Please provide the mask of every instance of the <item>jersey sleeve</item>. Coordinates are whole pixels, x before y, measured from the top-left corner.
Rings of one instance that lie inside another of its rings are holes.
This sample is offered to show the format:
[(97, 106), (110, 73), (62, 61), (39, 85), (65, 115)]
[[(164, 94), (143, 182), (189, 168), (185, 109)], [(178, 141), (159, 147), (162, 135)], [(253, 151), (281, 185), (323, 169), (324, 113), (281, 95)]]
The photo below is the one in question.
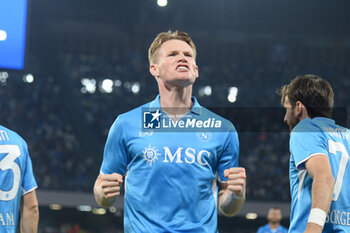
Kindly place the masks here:
[(101, 167), (101, 173), (108, 174), (117, 173), (122, 175), (126, 174), (128, 161), (127, 157), (128, 155), (126, 147), (125, 139), (123, 130), (120, 117), (118, 117), (112, 126), (109, 132), (105, 146), (104, 150), (103, 161)]
[(28, 145), (24, 144), (23, 151), (23, 153), (25, 157), (25, 167), (23, 177), (22, 187), (21, 194), (23, 195), (37, 188), (37, 184), (35, 179), (34, 176), (31, 158), (30, 158), (27, 146)]
[(310, 125), (304, 125), (303, 128), (292, 132), (290, 139), (290, 151), (294, 159), (297, 169), (301, 170), (305, 169), (305, 163), (308, 159), (317, 154), (321, 154), (328, 155), (328, 150), (327, 141), (324, 135), (318, 127), (314, 125), (308, 124)]
[(239, 144), (238, 135), (233, 125), (232, 126), (232, 130), (229, 132), (224, 145), (221, 157), (220, 157), (217, 170), (220, 182), (224, 182), (228, 180), (227, 179), (224, 175), (224, 170), (228, 169), (232, 167), (236, 167), (238, 166), (239, 154)]

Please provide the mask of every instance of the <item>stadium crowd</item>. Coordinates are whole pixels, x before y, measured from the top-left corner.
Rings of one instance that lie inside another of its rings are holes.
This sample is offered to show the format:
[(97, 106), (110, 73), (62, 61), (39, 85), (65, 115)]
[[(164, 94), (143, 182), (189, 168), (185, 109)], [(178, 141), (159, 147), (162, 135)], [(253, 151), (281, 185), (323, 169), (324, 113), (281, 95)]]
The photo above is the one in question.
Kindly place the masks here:
[(87, 179), (89, 166), (94, 162), (92, 158), (82, 157), (80, 146), (71, 124), (65, 107), (61, 100), (61, 87), (55, 83), (53, 77), (34, 76), (34, 81), (31, 83), (23, 81), (24, 73), (18, 72), (10, 72), (1, 84), (0, 99), (0, 106), (1, 110), (0, 119), (1, 124), (18, 132), (27, 142), (35, 173), (39, 189), (48, 190), (58, 190), (91, 191), (91, 183)]

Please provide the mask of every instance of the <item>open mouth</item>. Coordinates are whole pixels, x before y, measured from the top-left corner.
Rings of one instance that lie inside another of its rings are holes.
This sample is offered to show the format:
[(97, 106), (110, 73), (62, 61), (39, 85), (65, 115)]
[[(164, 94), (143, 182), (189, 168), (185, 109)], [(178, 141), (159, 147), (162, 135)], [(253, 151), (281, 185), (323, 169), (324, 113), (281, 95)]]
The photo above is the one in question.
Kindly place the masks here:
[(176, 68), (176, 70), (181, 71), (188, 71), (189, 70), (189, 66), (184, 64), (180, 64), (182, 65), (178, 65)]

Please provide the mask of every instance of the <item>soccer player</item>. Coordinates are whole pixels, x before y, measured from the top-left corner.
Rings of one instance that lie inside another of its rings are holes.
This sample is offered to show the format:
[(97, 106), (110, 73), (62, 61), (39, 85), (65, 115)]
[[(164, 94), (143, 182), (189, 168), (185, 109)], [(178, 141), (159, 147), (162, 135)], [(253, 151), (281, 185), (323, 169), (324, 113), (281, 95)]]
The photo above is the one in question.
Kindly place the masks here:
[[(237, 133), (231, 122), (219, 116), (200, 106), (195, 97), (191, 97), (193, 85), (198, 76), (198, 68), (196, 64), (196, 49), (194, 43), (187, 33), (179, 31), (159, 33), (149, 48), (150, 73), (155, 77), (159, 88), (159, 95), (151, 102), (119, 116), (110, 129), (105, 148), (100, 174), (95, 183), (94, 192), (97, 203), (103, 206), (110, 206), (114, 201), (116, 196), (120, 195), (120, 185), (125, 181), (124, 214), (124, 232), (189, 232), (194, 233), (217, 232), (217, 206), (226, 216), (233, 216), (238, 212), (245, 200), (245, 192), (246, 178), (245, 169), (238, 166), (239, 147)], [(165, 121), (164, 128), (176, 125), (176, 131), (160, 132), (157, 128), (161, 123), (161, 119)], [(208, 128), (202, 132), (199, 128), (206, 125), (220, 130), (213, 132)], [(148, 118), (146, 128), (151, 127), (149, 131), (142, 131), (144, 119)], [(143, 117), (148, 114), (145, 110), (153, 110), (151, 118)]]
[(17, 228), (19, 209), (21, 213), (20, 226), (20, 233), (36, 233), (38, 229), (39, 212), (35, 189), (38, 187), (34, 178), (31, 160), (29, 156), (27, 145), (25, 141), (16, 133), (0, 125), (0, 232), (15, 233)]
[(349, 190), (350, 180), (350, 169), (348, 164), (350, 149), (350, 134), (349, 130), (336, 124), (331, 118), (334, 99), (334, 93), (329, 83), (325, 80), (315, 75), (303, 75), (297, 77), (281, 89), (281, 101), (287, 111), (284, 120), (289, 126), (291, 131), (290, 138), (290, 184), (292, 200), (291, 209), (291, 218), (289, 232), (350, 232), (350, 194)]
[(288, 231), (288, 229), (279, 224), (282, 219), (282, 215), (281, 210), (282, 209), (275, 207), (269, 209), (267, 217), (268, 223), (266, 225), (259, 227), (257, 233), (287, 233)]

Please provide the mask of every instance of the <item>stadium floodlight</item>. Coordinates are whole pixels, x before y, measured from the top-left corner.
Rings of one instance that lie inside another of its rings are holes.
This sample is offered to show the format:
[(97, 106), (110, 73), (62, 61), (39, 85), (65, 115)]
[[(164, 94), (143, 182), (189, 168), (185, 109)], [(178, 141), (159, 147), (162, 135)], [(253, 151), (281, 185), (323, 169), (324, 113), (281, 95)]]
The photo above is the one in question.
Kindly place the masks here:
[(114, 84), (116, 87), (120, 87), (122, 83), (121, 80), (115, 80)]
[(258, 215), (255, 213), (247, 213), (245, 217), (247, 218), (245, 219), (253, 220), (257, 219)]
[(4, 71), (6, 72), (0, 72), (0, 77), (6, 79), (10, 76), (9, 75), (8, 72)]
[(93, 208), (92, 211), (92, 213), (98, 215), (103, 215), (107, 213), (105, 212), (107, 212), (105, 208)]
[(10, 75), (6, 72), (0, 72), (0, 82), (2, 83), (6, 83), (6, 81), (9, 76)]
[(157, 2), (158, 6), (163, 7), (167, 6), (168, 2), (167, 0), (157, 0)]
[(238, 92), (238, 88), (236, 87), (230, 87), (228, 90), (228, 97), (227, 97), (229, 102), (233, 103), (237, 101), (236, 100)]
[(205, 87), (200, 87), (199, 90), (199, 96), (211, 96), (212, 92), (212, 90), (211, 86), (203, 86)]
[(79, 205), (78, 207), (77, 205), (77, 210), (84, 212), (90, 212), (92, 209), (93, 208), (89, 205)]
[(62, 209), (62, 205), (60, 204), (50, 204), (49, 207), (51, 210), (61, 210)]
[(83, 86), (81, 90), (82, 93), (84, 93), (88, 92), (92, 94), (95, 93), (96, 89), (96, 81), (95, 79), (91, 79), (85, 78), (81, 80), (81, 83)]
[(107, 93), (111, 93), (113, 90), (113, 84), (114, 84), (112, 80), (110, 79), (104, 79), (102, 82), (101, 86), (99, 87), (102, 89), (99, 89), (103, 92)]
[(113, 206), (109, 208), (109, 211), (112, 213), (116, 213), (117, 212), (117, 208)]
[(134, 82), (136, 83), (133, 83), (131, 87), (131, 91), (135, 94), (138, 94), (140, 90), (140, 83), (138, 82)]
[(0, 30), (0, 41), (5, 41), (7, 38), (7, 32), (3, 30)]
[(205, 86), (204, 89), (204, 94), (207, 96), (211, 96), (212, 92), (212, 90), (211, 86)]
[(29, 74), (24, 75), (23, 77), (23, 81), (27, 83), (32, 83), (34, 80), (34, 76), (33, 75), (29, 73)]

